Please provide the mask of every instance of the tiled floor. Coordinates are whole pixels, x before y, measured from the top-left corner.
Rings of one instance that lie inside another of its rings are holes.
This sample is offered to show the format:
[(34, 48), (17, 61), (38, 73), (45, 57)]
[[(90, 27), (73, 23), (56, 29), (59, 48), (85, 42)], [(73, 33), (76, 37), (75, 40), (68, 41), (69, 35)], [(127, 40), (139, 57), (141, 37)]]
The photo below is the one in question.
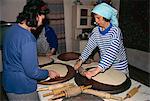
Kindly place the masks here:
[[(130, 76), (131, 78), (144, 84), (145, 85), (150, 87), (150, 73), (147, 73), (136, 68), (130, 65), (129, 66)], [(2, 73), (0, 73), (0, 88), (1, 86), (0, 91), (1, 91), (0, 94), (0, 101), (8, 101), (7, 97), (2, 87), (2, 81), (1, 76), (2, 78)]]

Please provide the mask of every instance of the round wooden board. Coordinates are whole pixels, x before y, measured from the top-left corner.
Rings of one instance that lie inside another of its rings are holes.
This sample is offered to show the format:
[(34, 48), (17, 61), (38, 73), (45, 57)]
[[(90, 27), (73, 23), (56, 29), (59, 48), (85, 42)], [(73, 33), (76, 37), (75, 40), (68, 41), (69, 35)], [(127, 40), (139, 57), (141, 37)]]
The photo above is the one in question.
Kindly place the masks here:
[[(114, 94), (120, 93), (130, 88), (131, 84), (131, 82), (130, 78), (125, 75), (125, 77), (124, 81), (123, 81), (117, 85), (112, 83), (113, 84), (107, 84), (100, 82), (97, 81), (99, 80), (89, 79), (88, 79), (80, 74), (81, 73), (77, 73), (75, 76), (75, 79), (74, 79), (77, 85), (79, 86), (86, 85), (84, 86), (91, 85), (92, 85), (92, 89), (98, 90), (101, 91), (105, 91), (109, 93)], [(108, 78), (104, 79), (107, 80), (107, 79)], [(112, 78), (114, 77), (109, 77)]]
[(63, 61), (67, 61), (74, 60), (78, 59), (81, 54), (80, 53), (72, 52), (65, 52), (67, 53), (63, 53), (57, 56), (58, 59)]
[[(39, 84), (48, 85), (60, 83), (67, 81), (73, 78), (76, 72), (75, 71), (73, 67), (72, 66), (60, 63), (55, 63), (52, 65), (58, 64), (63, 66), (67, 66), (65, 67), (69, 70), (68, 71), (64, 77), (59, 77), (54, 79), (50, 79), (46, 81), (45, 80), (43, 81), (38, 82)], [(61, 68), (63, 67), (58, 67)], [(56, 70), (56, 72), (57, 72), (57, 71)]]

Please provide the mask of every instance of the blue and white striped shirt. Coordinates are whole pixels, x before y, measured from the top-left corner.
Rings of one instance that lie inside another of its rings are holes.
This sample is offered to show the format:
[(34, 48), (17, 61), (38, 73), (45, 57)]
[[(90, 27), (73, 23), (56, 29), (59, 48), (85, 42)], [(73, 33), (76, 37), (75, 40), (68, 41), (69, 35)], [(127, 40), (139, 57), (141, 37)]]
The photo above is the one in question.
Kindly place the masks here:
[(128, 63), (126, 55), (124, 46), (123, 45), (123, 39), (122, 34), (119, 28), (110, 24), (110, 26), (106, 29), (103, 31), (101, 31), (101, 27), (98, 26), (94, 28), (90, 36), (86, 46), (82, 53), (80, 58), (84, 61), (86, 61), (86, 60), (95, 48), (97, 47), (99, 48), (100, 58), (99, 63), (99, 67), (104, 71), (109, 68), (112, 67), (113, 67), (118, 70), (123, 70), (128, 68)]

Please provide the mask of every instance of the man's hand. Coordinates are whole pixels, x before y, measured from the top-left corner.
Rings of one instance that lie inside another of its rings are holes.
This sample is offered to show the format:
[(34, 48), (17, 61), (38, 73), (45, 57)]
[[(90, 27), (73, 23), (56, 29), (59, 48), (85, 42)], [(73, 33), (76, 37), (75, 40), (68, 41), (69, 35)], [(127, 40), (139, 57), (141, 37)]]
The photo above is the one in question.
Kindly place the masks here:
[(76, 70), (80, 69), (78, 68), (81, 67), (82, 63), (82, 60), (80, 59), (78, 59), (75, 64), (74, 67), (75, 71)]
[(61, 76), (56, 72), (52, 70), (47, 71), (49, 72), (49, 77), (52, 78), (56, 78)]

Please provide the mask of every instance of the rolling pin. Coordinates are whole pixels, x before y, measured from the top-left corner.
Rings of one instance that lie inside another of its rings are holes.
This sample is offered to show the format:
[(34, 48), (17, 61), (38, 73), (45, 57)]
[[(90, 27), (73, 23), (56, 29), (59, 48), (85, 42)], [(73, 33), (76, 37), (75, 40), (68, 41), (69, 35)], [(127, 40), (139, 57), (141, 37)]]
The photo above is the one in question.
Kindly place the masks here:
[(52, 90), (58, 88), (64, 87), (72, 85), (75, 85), (72, 83), (66, 83), (62, 84), (57, 84), (46, 87), (38, 88), (37, 91), (43, 91)]
[(124, 100), (128, 98), (130, 98), (136, 94), (139, 90), (139, 88), (142, 86), (140, 85), (138, 86), (133, 88), (128, 92), (124, 98)]
[(83, 90), (87, 89), (92, 87), (92, 85), (88, 85), (90, 86), (77, 86), (69, 88), (65, 90), (61, 93), (57, 95), (53, 96), (52, 100), (53, 100), (63, 97), (68, 97), (75, 96), (82, 93)]
[(73, 83), (72, 85), (70, 85), (62, 87), (55, 89), (51, 90), (51, 92), (43, 94), (43, 97), (50, 96), (50, 95), (54, 95), (58, 94), (67, 89), (75, 86)]
[(119, 101), (123, 101), (123, 98), (118, 96), (115, 96), (109, 93), (102, 91), (95, 90), (91, 89), (85, 89), (85, 91), (84, 89), (82, 93), (95, 95), (96, 96), (106, 99), (113, 99)]

